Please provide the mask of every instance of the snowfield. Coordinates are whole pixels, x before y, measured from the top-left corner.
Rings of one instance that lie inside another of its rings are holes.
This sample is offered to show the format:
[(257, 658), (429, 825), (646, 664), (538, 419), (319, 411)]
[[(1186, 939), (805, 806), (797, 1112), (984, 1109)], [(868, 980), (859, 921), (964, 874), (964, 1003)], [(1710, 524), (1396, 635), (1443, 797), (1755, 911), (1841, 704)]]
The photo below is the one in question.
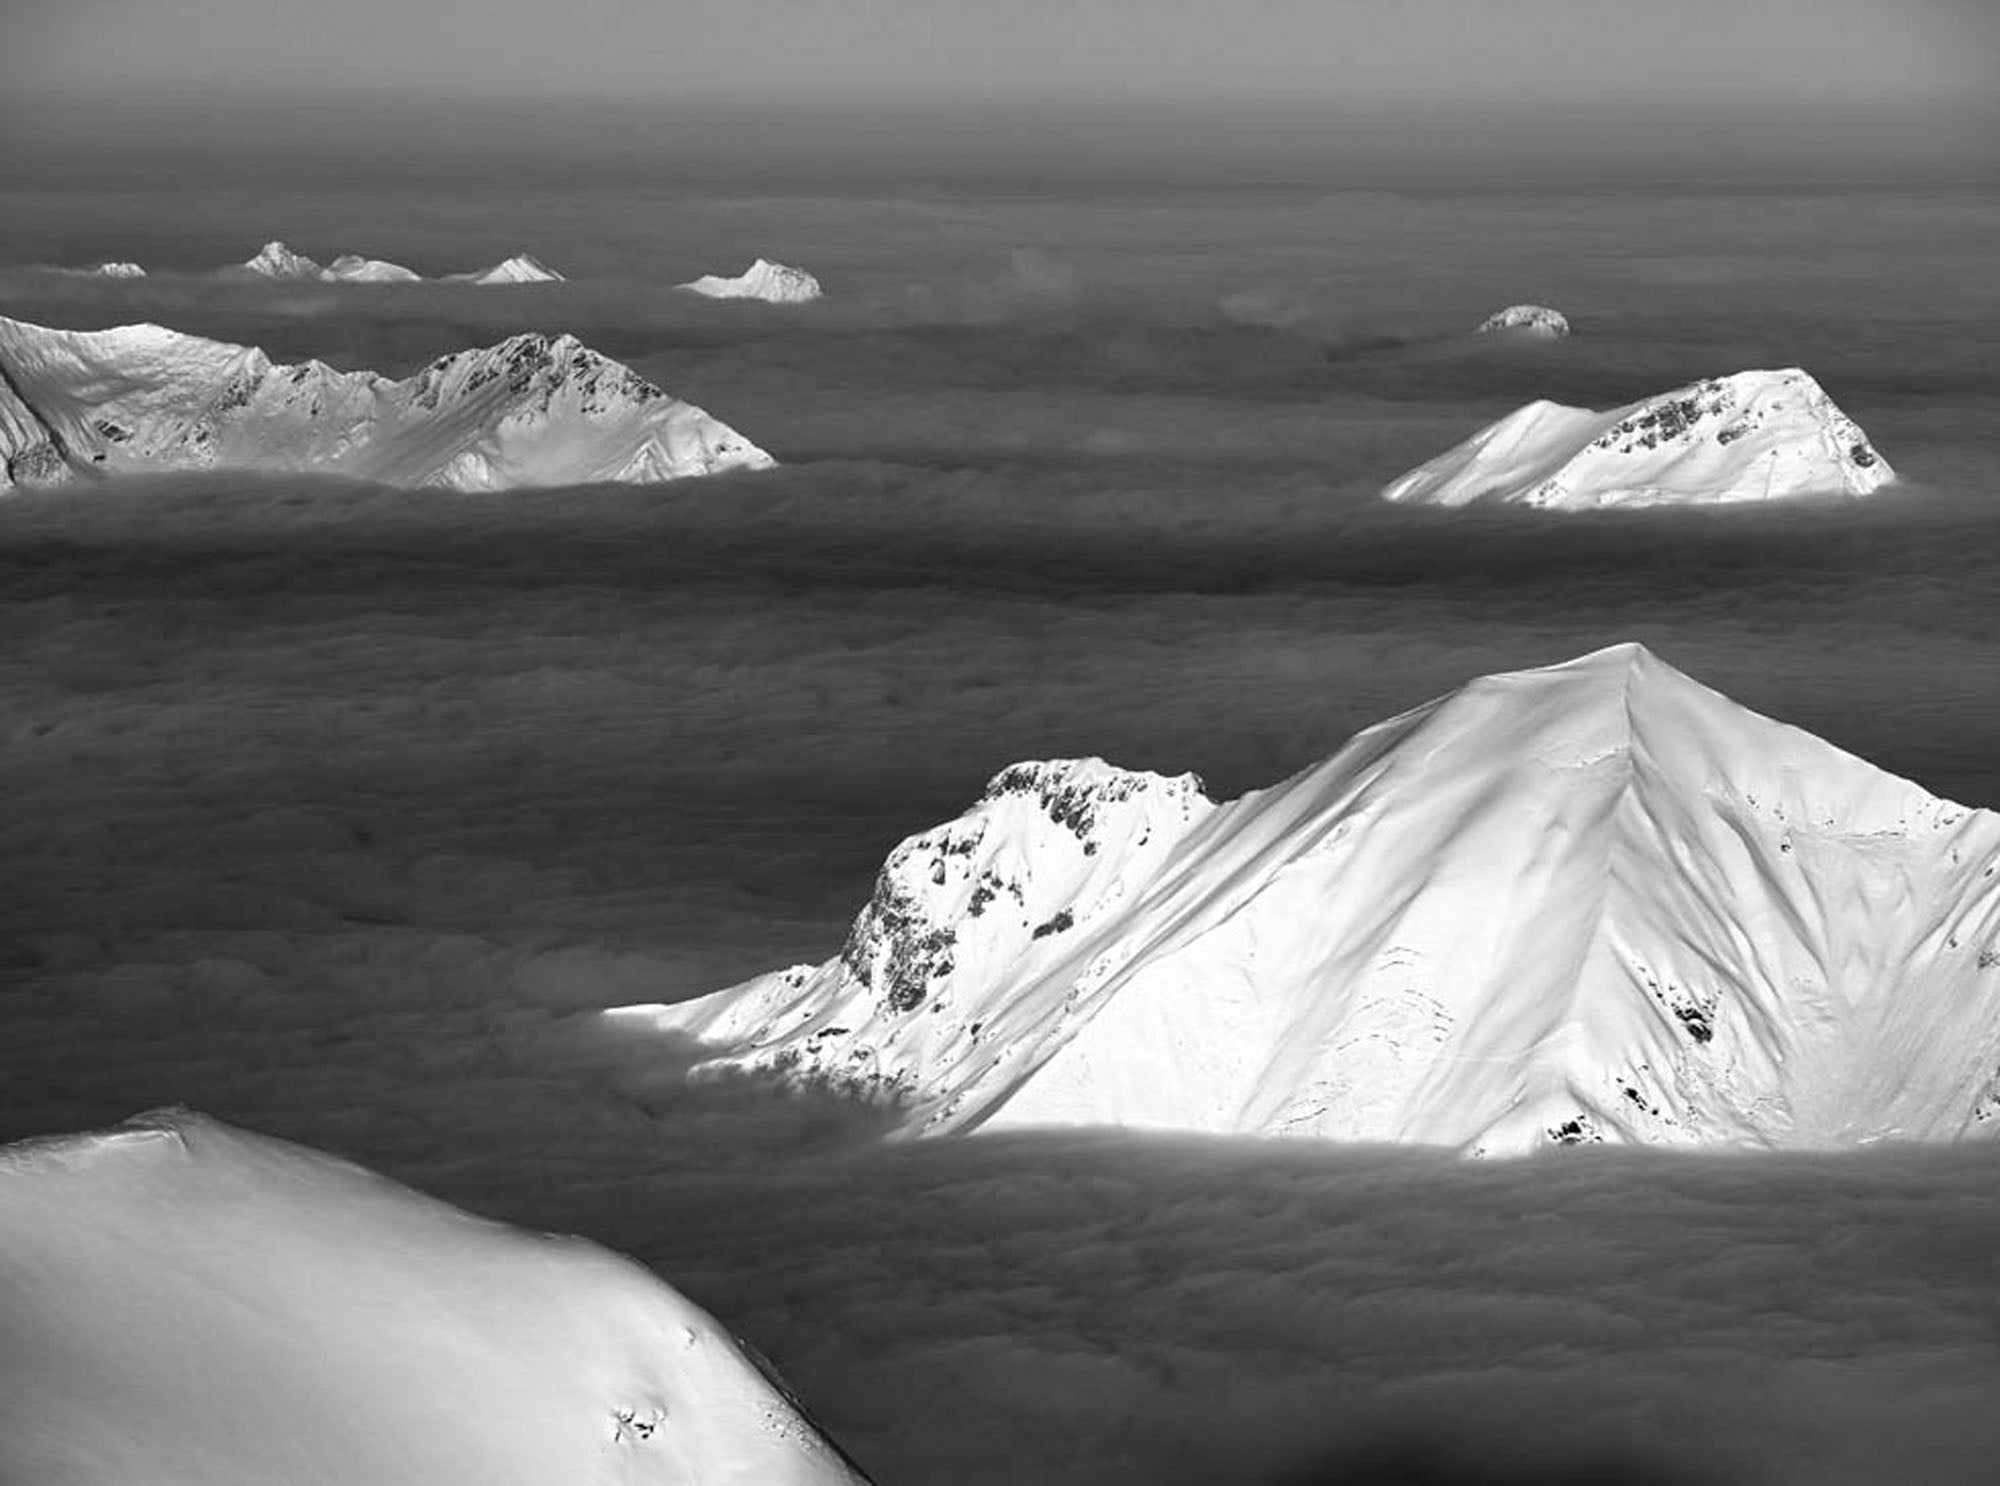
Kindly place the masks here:
[(660, 1486), (852, 1486), (865, 1480), (715, 1319), (632, 1263), (583, 1241), (520, 1231), (464, 1213), (344, 1162), (176, 1110), (101, 1133), (0, 1147), (0, 1480), (94, 1486), (316, 1486), (545, 1486), (549, 1483), (656, 1483)]
[(1196, 780), (1125, 772), (1093, 760), (1015, 765), (966, 814), (897, 847), (840, 955), (678, 1005), (619, 1008), (610, 1015), (700, 1040), (708, 1068), (747, 1068), (828, 1081), (900, 1101), (902, 1134), (1081, 1124), (1447, 1146), (1490, 1156), (1599, 1140), (1690, 1147), (1842, 1148), (1887, 1139), (1949, 1141), (2000, 1129), (2000, 815), (1951, 804), (1802, 732), (1743, 709), (1631, 644), (1544, 669), (1492, 676), (1361, 733), (1327, 761), (1226, 805), (1208, 801)]

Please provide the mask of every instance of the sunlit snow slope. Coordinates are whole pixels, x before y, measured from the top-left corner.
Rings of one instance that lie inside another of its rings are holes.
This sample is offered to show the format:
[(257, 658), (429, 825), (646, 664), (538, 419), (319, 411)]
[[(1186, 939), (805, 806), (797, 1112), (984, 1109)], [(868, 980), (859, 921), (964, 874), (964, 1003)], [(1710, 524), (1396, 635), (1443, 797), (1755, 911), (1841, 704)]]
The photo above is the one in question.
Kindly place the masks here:
[(1076, 1123), (1444, 1145), (1492, 1155), (1593, 1139), (1684, 1145), (1837, 1147), (1890, 1137), (1950, 1141), (2000, 1124), (2000, 816), (1945, 802), (1801, 731), (1751, 713), (1629, 644), (1546, 669), (1494, 676), (1363, 732), (1331, 758), (1272, 788), (1215, 806), (1192, 779), (1125, 773), (1093, 760), (1015, 766), (966, 814), (898, 846), (840, 956), (675, 1006), (623, 1008), (613, 1015), (700, 1039), (710, 1066), (774, 1069), (902, 1099), (905, 1133)]
[(1391, 483), (1381, 494), (1389, 501), (1454, 506), (1482, 500), (1564, 510), (1660, 505), (1721, 504), (1808, 495), (1863, 496), (1894, 478), (1888, 464), (1810, 375), (1794, 367), (1703, 380), (1604, 414), (1542, 401), (1523, 407)]
[(320, 362), (276, 366), (259, 350), (140, 324), (93, 332), (59, 331), (0, 318), (0, 485), (57, 483), (81, 473), (226, 468), (334, 473), (391, 484), (476, 490), (611, 481), (648, 482), (772, 464), (769, 456), (729, 427), (567, 336), (517, 335), (495, 346), (442, 357), (405, 381), (366, 372), (340, 372)]
[(87, 1486), (529, 1486), (656, 1483), (660, 1486), (851, 1486), (864, 1480), (715, 1320), (635, 1264), (580, 1240), (551, 1238), (479, 1219), (338, 1160), (177, 1111), (101, 1133), (0, 1147), (0, 1480)]
[(711, 298), (750, 298), (775, 303), (800, 303), (822, 297), (821, 286), (814, 276), (802, 270), (770, 261), (760, 257), (741, 275), (731, 278), (710, 274), (678, 286)]

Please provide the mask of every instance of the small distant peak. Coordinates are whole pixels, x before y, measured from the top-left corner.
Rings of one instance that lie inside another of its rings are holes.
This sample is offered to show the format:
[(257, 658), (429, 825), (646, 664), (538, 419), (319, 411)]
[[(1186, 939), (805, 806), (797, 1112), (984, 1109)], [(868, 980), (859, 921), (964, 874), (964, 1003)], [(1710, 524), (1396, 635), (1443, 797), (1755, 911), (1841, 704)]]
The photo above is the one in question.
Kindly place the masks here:
[(1555, 309), (1536, 304), (1522, 303), (1509, 306), (1487, 317), (1476, 329), (1475, 334), (1516, 333), (1551, 339), (1567, 338), (1572, 332), (1567, 317)]
[(285, 278), (318, 278), (324, 276), (325, 270), (314, 260), (293, 250), (281, 240), (274, 239), (268, 242), (242, 266), (250, 271), (270, 277)]
[(115, 278), (135, 278), (146, 277), (146, 270), (138, 263), (126, 261), (105, 261), (94, 266), (88, 271), (97, 276)]

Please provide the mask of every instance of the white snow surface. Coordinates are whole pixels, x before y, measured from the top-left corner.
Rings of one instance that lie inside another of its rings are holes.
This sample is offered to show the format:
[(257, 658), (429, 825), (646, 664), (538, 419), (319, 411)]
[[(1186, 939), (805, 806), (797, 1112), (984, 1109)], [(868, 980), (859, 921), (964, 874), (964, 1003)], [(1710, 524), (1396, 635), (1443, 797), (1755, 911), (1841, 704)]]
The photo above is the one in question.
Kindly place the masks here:
[(816, 278), (808, 272), (758, 257), (742, 275), (731, 278), (707, 274), (678, 287), (712, 298), (751, 298), (773, 303), (800, 303), (822, 298), (822, 289)]
[(853, 1486), (864, 1479), (717, 1321), (637, 1265), (583, 1241), (532, 1234), (480, 1219), (331, 1157), (171, 1110), (101, 1133), (0, 1147), (0, 1480), (88, 1486), (404, 1486), (589, 1486)]
[(481, 285), (498, 286), (565, 281), (565, 276), (526, 254), (517, 254), (483, 270), (445, 275), (446, 281), (465, 282)]
[(139, 264), (128, 261), (105, 261), (94, 266), (88, 272), (96, 276), (118, 278), (137, 278), (146, 276), (146, 270)]
[(410, 378), (395, 382), (371, 372), (342, 372), (316, 361), (276, 366), (258, 349), (178, 333), (150, 323), (89, 332), (54, 330), (0, 317), (0, 491), (17, 484), (52, 484), (86, 473), (222, 468), (322, 472), (399, 485), (479, 490), (613, 481), (650, 482), (773, 464), (771, 457), (730, 428), (565, 335), (518, 334), (492, 347), (443, 356)]
[(1542, 401), (1525, 406), (1394, 481), (1381, 492), (1387, 501), (1456, 507), (1475, 501), (1510, 503), (1561, 511), (1661, 505), (1701, 505), (1773, 500), (1810, 495), (1856, 497), (1868, 495), (1895, 478), (1889, 464), (1811, 376), (1799, 368), (1748, 371), (1695, 382), (1605, 413)]
[(697, 1072), (740, 1067), (844, 1085), (900, 1102), (902, 1135), (1075, 1124), (1437, 1145), (1493, 1156), (1588, 1140), (1707, 1147), (1840, 1148), (1891, 1138), (1945, 1142), (2000, 1128), (2000, 815), (1944, 802), (1812, 736), (1739, 707), (1631, 644), (1544, 669), (1488, 677), (1358, 735), (1335, 755), (1274, 787), (1216, 806), (1192, 779), (1128, 773), (1093, 760), (1016, 765), (969, 812), (896, 848), (841, 955), (676, 1005), (620, 1008), (611, 1015), (701, 1043)]
[(1571, 333), (1571, 328), (1565, 316), (1557, 310), (1541, 305), (1523, 303), (1510, 306), (1487, 317), (1476, 329), (1477, 334), (1511, 333), (1550, 339), (1567, 338)]

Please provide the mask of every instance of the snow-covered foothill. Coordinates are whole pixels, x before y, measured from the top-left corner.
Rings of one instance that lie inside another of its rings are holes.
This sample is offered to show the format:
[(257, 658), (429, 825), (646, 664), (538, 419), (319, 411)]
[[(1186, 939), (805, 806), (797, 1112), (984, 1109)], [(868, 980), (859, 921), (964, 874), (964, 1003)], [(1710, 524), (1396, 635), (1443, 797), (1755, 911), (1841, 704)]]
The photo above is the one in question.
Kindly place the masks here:
[(1605, 413), (1538, 400), (1483, 428), (1455, 447), (1404, 474), (1381, 491), (1389, 502), (1454, 506), (1483, 501), (1565, 511), (1620, 507), (1741, 503), (1811, 496), (1860, 497), (1876, 491), (1895, 477), (1889, 464), (1816, 381), (1800, 368), (1749, 371), (1701, 380)]
[(1596, 1140), (1698, 1147), (1846, 1147), (1884, 1139), (1947, 1140), (2000, 1131), (2000, 814), (1948, 803), (1806, 733), (1746, 710), (1629, 643), (1543, 669), (1491, 676), (1361, 733), (1330, 758), (1271, 788), (1215, 805), (1192, 778), (1129, 773), (1092, 760), (1018, 765), (1000, 774), (972, 810), (897, 847), (839, 955), (680, 1004), (618, 1008), (612, 1017), (696, 1040), (700, 1069), (746, 1069), (832, 1082), (895, 1103), (901, 1134), (1080, 1124), (1443, 1146), (1491, 1156)]
[(1476, 329), (1475, 334), (1507, 334), (1546, 339), (1561, 339), (1570, 336), (1571, 328), (1567, 318), (1557, 310), (1541, 305), (1523, 303), (1509, 306), (1487, 317)]
[(863, 1486), (865, 1479), (722, 1324), (638, 1265), (582, 1240), (530, 1233), (476, 1217), (340, 1160), (182, 1111), (163, 1111), (99, 1133), (0, 1147), (0, 1480), (88, 1486), (549, 1486)]
[(683, 289), (711, 298), (734, 299), (749, 298), (771, 303), (800, 303), (822, 298), (822, 290), (818, 280), (807, 272), (759, 257), (741, 274), (733, 278), (709, 274), (679, 285)]
[(604, 482), (653, 482), (773, 464), (770, 456), (729, 427), (567, 336), (519, 334), (491, 347), (442, 356), (406, 380), (338, 370), (317, 361), (278, 366), (257, 349), (141, 324), (87, 332), (50, 329), (0, 317), (0, 486), (56, 484), (81, 474), (225, 468), (338, 474), (385, 484), (478, 490)]

